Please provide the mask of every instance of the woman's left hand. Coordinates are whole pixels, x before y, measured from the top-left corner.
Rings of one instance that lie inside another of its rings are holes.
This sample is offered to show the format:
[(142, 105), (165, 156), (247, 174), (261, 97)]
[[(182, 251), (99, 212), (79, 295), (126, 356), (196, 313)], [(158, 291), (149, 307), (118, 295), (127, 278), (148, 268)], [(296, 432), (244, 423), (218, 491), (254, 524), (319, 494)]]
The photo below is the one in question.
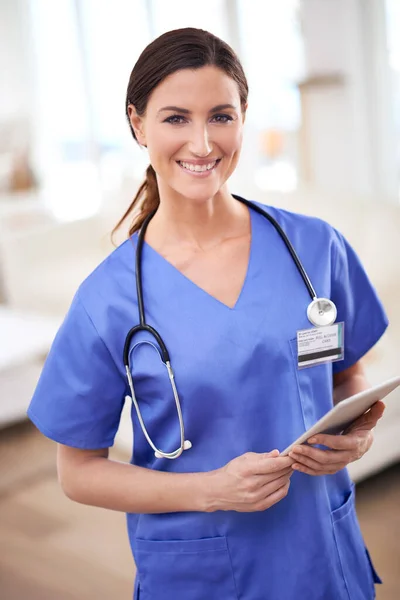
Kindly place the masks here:
[(310, 475), (320, 475), (333, 474), (346, 467), (349, 463), (359, 459), (369, 450), (373, 441), (373, 429), (383, 414), (385, 407), (384, 402), (378, 401), (373, 405), (369, 411), (360, 417), (341, 435), (318, 434), (307, 440), (307, 444), (318, 444), (328, 447), (327, 451), (305, 444), (294, 447), (289, 456), (295, 461), (292, 466), (293, 469)]

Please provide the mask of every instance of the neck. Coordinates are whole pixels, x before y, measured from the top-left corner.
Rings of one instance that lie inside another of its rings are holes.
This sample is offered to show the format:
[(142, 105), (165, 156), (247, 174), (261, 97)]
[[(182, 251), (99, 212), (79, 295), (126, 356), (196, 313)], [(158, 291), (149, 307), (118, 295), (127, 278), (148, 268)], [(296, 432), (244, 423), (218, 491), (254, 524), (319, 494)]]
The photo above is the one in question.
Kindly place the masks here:
[(227, 238), (243, 234), (243, 230), (249, 226), (248, 208), (235, 199), (224, 187), (213, 197), (207, 200), (199, 202), (175, 195), (162, 193), (160, 188), (160, 204), (155, 215), (149, 224), (145, 239), (153, 246), (159, 248), (178, 245), (187, 246), (202, 250), (211, 248)]

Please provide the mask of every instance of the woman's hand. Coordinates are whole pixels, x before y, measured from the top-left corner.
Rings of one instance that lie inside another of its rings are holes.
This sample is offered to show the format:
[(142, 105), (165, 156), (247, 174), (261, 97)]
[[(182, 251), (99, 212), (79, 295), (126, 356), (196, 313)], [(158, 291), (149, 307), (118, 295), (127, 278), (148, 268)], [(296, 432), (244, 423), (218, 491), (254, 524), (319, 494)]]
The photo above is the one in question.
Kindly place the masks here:
[(294, 461), (292, 469), (311, 475), (319, 475), (334, 474), (352, 462), (361, 458), (371, 447), (373, 440), (373, 429), (383, 414), (385, 407), (383, 402), (379, 401), (372, 405), (371, 409), (354, 422), (342, 435), (319, 434), (312, 437), (306, 442), (310, 444), (320, 444), (330, 449), (322, 450), (306, 445), (295, 446), (289, 455)]
[(274, 450), (266, 454), (247, 453), (234, 459), (223, 467), (211, 472), (209, 481), (212, 498), (210, 511), (219, 510), (231, 510), (241, 512), (252, 512), (265, 510), (282, 499), (287, 495), (290, 483), (290, 478), (293, 473), (291, 466), (294, 461), (288, 457), (279, 457), (279, 450)]

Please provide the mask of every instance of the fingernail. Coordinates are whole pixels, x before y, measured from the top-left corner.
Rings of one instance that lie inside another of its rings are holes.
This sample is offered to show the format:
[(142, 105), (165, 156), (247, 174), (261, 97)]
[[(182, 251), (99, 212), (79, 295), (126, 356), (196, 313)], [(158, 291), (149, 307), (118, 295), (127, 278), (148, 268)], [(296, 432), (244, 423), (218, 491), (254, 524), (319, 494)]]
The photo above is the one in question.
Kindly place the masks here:
[(280, 450), (275, 449), (267, 453), (267, 456), (273, 457), (274, 456), (278, 456), (280, 454), (279, 451)]
[(317, 440), (315, 439), (317, 438), (313, 438), (313, 437), (309, 439), (308, 442), (309, 443), (313, 444), (316, 443)]

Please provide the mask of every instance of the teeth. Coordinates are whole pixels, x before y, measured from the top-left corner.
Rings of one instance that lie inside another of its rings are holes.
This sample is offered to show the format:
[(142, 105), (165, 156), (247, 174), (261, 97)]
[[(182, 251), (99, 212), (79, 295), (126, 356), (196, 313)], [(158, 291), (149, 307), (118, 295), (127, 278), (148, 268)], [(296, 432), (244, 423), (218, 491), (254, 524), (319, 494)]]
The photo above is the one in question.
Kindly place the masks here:
[(195, 165), (191, 163), (187, 163), (182, 161), (179, 161), (180, 165), (184, 168), (193, 172), (204, 172), (207, 170), (211, 170), (216, 164), (216, 160), (206, 165)]

